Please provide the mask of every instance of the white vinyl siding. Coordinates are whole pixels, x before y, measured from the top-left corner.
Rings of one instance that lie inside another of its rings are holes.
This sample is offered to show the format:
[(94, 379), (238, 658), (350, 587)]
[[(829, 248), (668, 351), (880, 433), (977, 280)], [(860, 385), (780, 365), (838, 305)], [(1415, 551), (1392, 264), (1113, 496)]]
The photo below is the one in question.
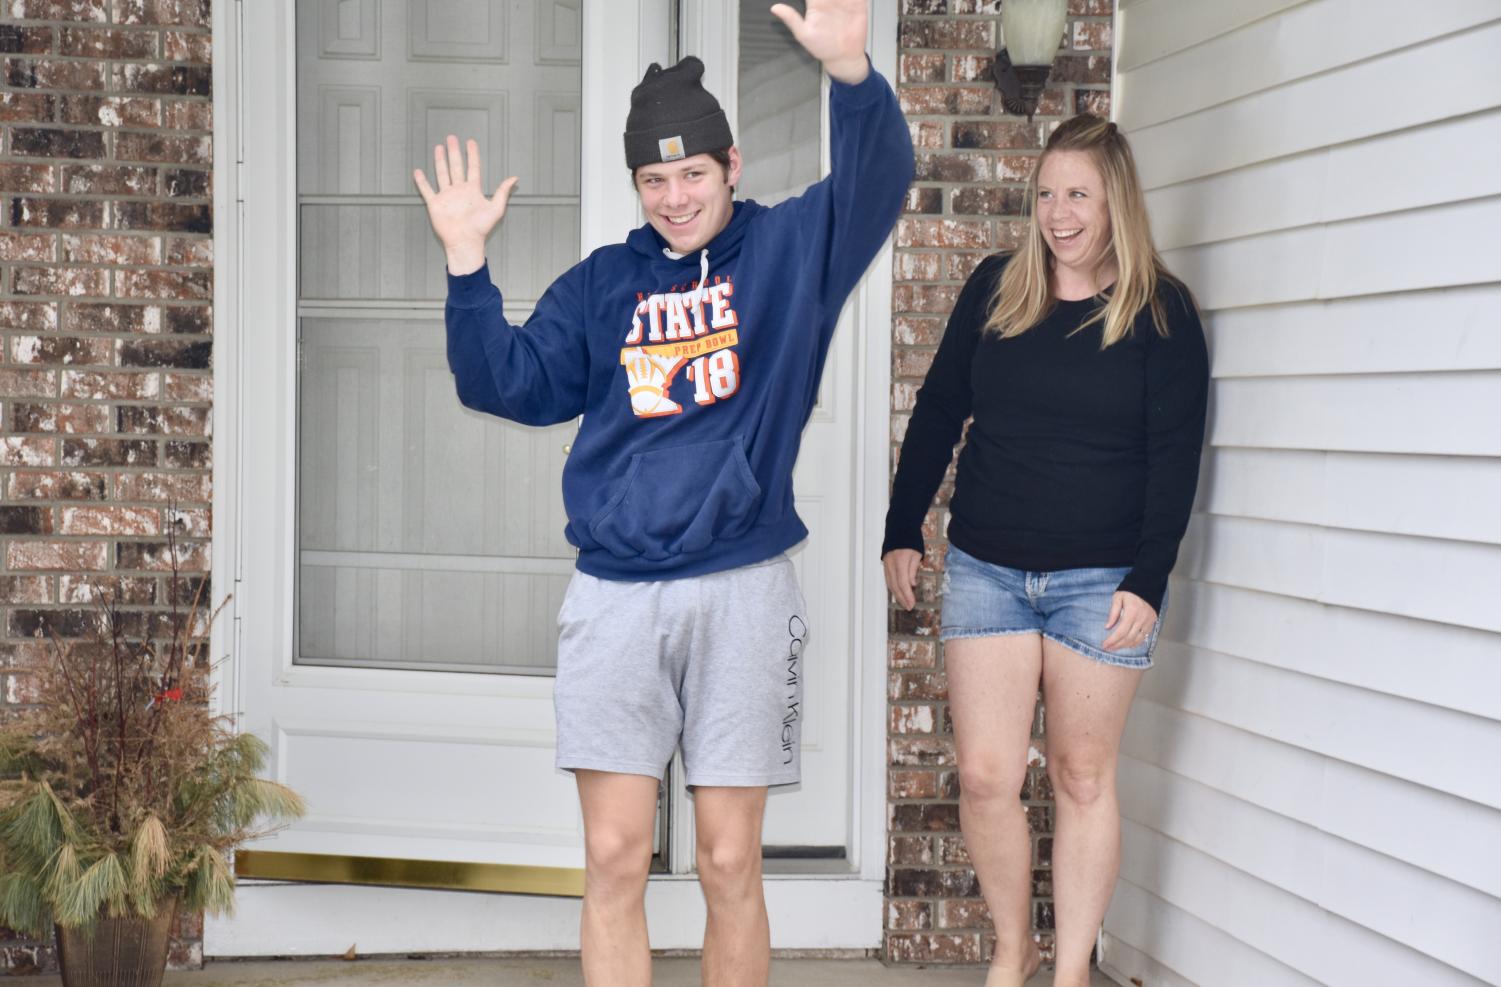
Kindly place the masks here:
[(1126, 729), (1120, 774), (1123, 833), (1122, 877), (1105, 924), (1102, 967), (1117, 981), (1147, 986), (1501, 984), (1501, 768), (1501, 220), (1501, 5), (1494, 0), (1303, 0), (1123, 0), (1118, 17), (1115, 115), (1136, 150), (1158, 246), (1203, 306), (1214, 381), (1197, 509), (1174, 575), (1167, 627)]

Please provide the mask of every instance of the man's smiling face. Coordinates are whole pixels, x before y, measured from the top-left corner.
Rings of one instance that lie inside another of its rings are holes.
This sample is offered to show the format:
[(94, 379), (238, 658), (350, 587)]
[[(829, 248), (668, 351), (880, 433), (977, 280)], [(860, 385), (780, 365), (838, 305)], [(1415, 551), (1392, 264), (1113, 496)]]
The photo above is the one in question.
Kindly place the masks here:
[(707, 153), (694, 155), (677, 161), (644, 165), (636, 169), (634, 182), (649, 222), (675, 253), (685, 254), (700, 250), (728, 225), (733, 213), (733, 188), (741, 178), (741, 159), (737, 148), (730, 147), (728, 167), (720, 165)]

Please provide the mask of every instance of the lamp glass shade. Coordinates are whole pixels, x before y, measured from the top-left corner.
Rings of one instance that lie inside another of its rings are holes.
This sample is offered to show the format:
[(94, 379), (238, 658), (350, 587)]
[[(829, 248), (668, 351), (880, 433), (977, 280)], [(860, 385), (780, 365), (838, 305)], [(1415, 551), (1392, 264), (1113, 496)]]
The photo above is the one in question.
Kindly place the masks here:
[(1059, 49), (1067, 17), (1068, 0), (1003, 0), (1001, 15), (1004, 44), (1013, 65), (1050, 65)]

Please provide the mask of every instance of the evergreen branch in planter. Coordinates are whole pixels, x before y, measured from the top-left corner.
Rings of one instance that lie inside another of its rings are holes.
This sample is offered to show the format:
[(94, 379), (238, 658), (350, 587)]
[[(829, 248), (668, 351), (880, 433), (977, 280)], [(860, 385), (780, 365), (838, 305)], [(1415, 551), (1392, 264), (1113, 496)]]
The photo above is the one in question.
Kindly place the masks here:
[(219, 914), (233, 911), (234, 879), (228, 860), (233, 849), (303, 814), (304, 804), (292, 789), (260, 777), (269, 749), (255, 736), (236, 732), (228, 719), (211, 713), (211, 666), (204, 654), (206, 636), (218, 612), (202, 612), (203, 579), (186, 607), (175, 536), (169, 530), (168, 547), (172, 562), (167, 613), (142, 615), (122, 610), (117, 592), (104, 587), (96, 590), (97, 620), (91, 639), (65, 642), (49, 636), (40, 656), (25, 668), (32, 702), (24, 712), (0, 725), (0, 925), (43, 936), (51, 926), (86, 927), (101, 917), (152, 917), (172, 905)]

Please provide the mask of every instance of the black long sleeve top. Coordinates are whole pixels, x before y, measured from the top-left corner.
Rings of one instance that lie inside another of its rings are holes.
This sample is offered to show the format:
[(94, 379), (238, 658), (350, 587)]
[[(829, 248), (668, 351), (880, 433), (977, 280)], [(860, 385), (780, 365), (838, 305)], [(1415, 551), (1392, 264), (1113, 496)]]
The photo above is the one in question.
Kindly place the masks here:
[(1102, 321), (1077, 331), (1103, 300), (1059, 301), (1041, 323), (1008, 340), (982, 331), (1005, 256), (983, 260), (962, 289), (914, 409), (902, 446), (887, 519), (882, 554), (896, 548), (924, 549), (921, 525), (969, 418), (973, 418), (959, 459), (948, 537), (962, 551), (993, 564), (1036, 572), (1088, 567), (1130, 567), (1117, 589), (1134, 593), (1158, 611), (1193, 507), (1207, 405), (1208, 357), (1201, 324), (1186, 289), (1166, 278), (1158, 289), (1167, 315), (1168, 336), (1158, 334), (1148, 308), (1138, 316), (1129, 337), (1101, 350)]

